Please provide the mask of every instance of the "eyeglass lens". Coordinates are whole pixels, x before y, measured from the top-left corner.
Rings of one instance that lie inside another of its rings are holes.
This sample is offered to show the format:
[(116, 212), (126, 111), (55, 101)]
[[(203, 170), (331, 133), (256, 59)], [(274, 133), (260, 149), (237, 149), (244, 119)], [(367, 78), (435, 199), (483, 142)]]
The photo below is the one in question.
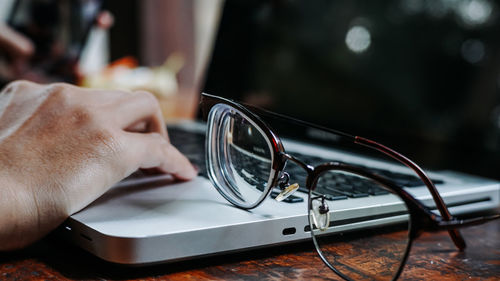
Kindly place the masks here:
[(219, 191), (230, 201), (237, 206), (245, 208), (253, 206), (262, 200), (272, 181), (272, 151), (270, 143), (261, 129), (256, 126), (242, 113), (229, 106), (222, 104), (218, 104), (212, 108), (209, 117), (210, 124), (208, 137), (211, 148), (207, 152), (207, 159), (212, 160), (208, 162), (209, 174)]

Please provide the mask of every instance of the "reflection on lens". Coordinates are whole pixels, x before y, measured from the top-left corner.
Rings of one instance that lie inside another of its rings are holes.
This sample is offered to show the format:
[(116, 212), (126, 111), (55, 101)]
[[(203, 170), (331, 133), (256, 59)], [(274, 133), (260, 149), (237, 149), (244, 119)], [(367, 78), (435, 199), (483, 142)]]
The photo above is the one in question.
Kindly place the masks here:
[[(336, 271), (345, 277), (355, 280), (392, 280), (397, 274), (399, 269), (405, 258), (409, 242), (409, 232), (408, 209), (402, 199), (396, 195), (390, 194), (382, 195), (395, 198), (395, 204), (382, 209), (379, 214), (370, 210), (370, 196), (366, 197), (367, 205), (364, 216), (348, 217), (347, 212), (343, 213), (341, 208), (334, 209), (336, 201), (327, 201), (328, 194), (343, 192), (347, 190), (362, 189), (369, 193), (376, 193), (378, 189), (390, 191), (381, 185), (367, 178), (349, 173), (337, 171), (329, 171), (321, 175), (318, 180), (315, 191), (309, 192), (309, 214), (310, 220), (309, 225), (316, 248), (323, 260)], [(324, 213), (325, 208), (330, 210), (329, 216)], [(355, 231), (356, 227), (363, 228), (362, 232)]]
[(252, 207), (262, 199), (269, 188), (274, 174), (272, 170), (272, 150), (267, 138), (262, 131), (242, 113), (226, 105), (221, 104), (214, 106), (209, 117), (216, 119), (212, 123), (214, 127), (209, 128), (209, 148), (207, 152), (209, 175), (222, 195), (232, 203), (245, 208)]

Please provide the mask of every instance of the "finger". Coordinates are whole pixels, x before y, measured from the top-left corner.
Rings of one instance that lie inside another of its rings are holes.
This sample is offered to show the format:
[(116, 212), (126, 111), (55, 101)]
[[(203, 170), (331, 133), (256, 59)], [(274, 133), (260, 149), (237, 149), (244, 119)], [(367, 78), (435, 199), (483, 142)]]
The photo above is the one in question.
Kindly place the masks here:
[(151, 132), (159, 132), (163, 137), (167, 138), (167, 134), (163, 118), (158, 101), (152, 94), (143, 91), (139, 91), (123, 97), (117, 103), (112, 105), (113, 107), (112, 111), (113, 117), (117, 125), (126, 130), (130, 130), (130, 128), (141, 125), (145, 122), (146, 124), (146, 131)]
[(154, 95), (145, 91), (137, 91), (135, 92), (121, 91), (101, 90), (74, 88), (75, 91), (82, 92), (82, 95), (76, 95), (73, 100), (81, 105), (96, 106), (102, 109), (103, 117), (125, 131), (138, 132), (155, 132), (159, 133), (164, 137), (168, 139), (166, 128), (158, 101)]
[(103, 108), (102, 112), (106, 115), (106, 119), (109, 120), (118, 127), (127, 131), (138, 132), (158, 132), (163, 136), (167, 137), (166, 130), (159, 104), (155, 96), (148, 92), (144, 91), (138, 91), (134, 92), (124, 91), (102, 90), (76, 88), (80, 91), (84, 91), (84, 94), (74, 97), (81, 104), (88, 104), (90, 95), (92, 97), (90, 104), (95, 105), (96, 101), (100, 107)]
[(163, 137), (157, 133), (150, 133), (144, 134), (124, 132), (127, 146), (125, 163), (135, 163), (135, 165), (131, 171), (138, 168), (146, 169), (153, 168), (158, 168), (163, 172), (171, 174), (177, 178), (187, 180), (194, 178), (198, 174), (196, 170), (186, 157), (182, 154), (171, 144)]
[[(132, 94), (131, 92), (127, 91), (116, 90), (102, 89), (94, 89), (75, 87), (83, 94), (78, 97), (74, 97), (84, 104), (87, 104), (89, 101), (97, 103), (104, 106), (109, 106), (113, 107), (119, 100), (123, 99)], [(91, 96), (91, 99), (88, 97)]]
[(26, 37), (7, 26), (7, 25), (0, 23), (0, 46), (9, 53), (12, 57), (23, 57), (31, 56), (34, 52), (35, 48), (32, 42)]

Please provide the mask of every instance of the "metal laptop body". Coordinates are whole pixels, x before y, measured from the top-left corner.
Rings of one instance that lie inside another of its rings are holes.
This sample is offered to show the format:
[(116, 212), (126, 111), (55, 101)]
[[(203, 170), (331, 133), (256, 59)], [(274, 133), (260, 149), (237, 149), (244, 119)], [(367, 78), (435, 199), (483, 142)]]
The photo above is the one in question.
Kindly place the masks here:
[[(500, 181), (486, 178), (498, 178), (500, 131), (486, 116), (500, 120), (500, 102), (480, 103), (492, 92), (498, 94), (499, 66), (493, 67), (489, 59), (500, 51), (498, 6), (488, 6), (482, 18), (466, 18), (453, 3), (440, 14), (433, 14), (422, 8), (411, 6), (408, 1), (374, 1), (328, 0), (311, 4), (306, 1), (236, 1), (226, 0), (204, 88), (205, 92), (254, 104), (285, 114), (351, 133), (376, 139), (402, 152), (430, 171), (431, 178), (443, 182), (436, 186), (452, 214), (462, 214), (500, 207)], [(292, 203), (278, 202), (270, 198), (257, 208), (247, 211), (233, 207), (219, 194), (206, 177), (200, 175), (194, 181), (175, 183), (167, 176), (150, 179), (140, 178), (121, 182), (85, 209), (71, 216), (58, 230), (62, 236), (102, 259), (120, 264), (139, 265), (169, 262), (306, 240), (310, 239), (305, 201)], [(357, 230), (397, 223), (406, 220), (390, 194), (376, 196), (348, 197), (330, 202), (331, 218), (337, 231)], [(304, 131), (295, 131), (292, 126), (289, 133), (282, 136), (287, 151), (399, 172), (399, 167), (357, 154), (325, 147)], [(167, 126), (172, 129), (201, 134), (206, 130), (202, 123), (187, 121)], [(197, 143), (188, 148), (178, 148), (194, 162), (203, 163), (204, 158), (195, 152), (203, 151), (203, 144)], [(432, 207), (431, 196), (423, 186), (407, 188), (417, 198)], [(494, 73), (481, 81), (475, 73)], [(175, 145), (184, 143), (171, 134), (171, 140)], [(471, 131), (470, 127), (477, 123), (482, 131)], [(480, 178), (463, 172), (483, 173)], [(301, 140), (291, 139), (295, 136), (309, 136)], [(305, 194), (296, 192), (294, 196), (305, 198)], [(477, 108), (484, 108), (485, 114), (477, 113)]]
[[(176, 261), (276, 245), (310, 239), (310, 233), (308, 229), (306, 200), (296, 203), (278, 202), (272, 199), (266, 200), (263, 205), (250, 211), (241, 210), (231, 205), (219, 194), (206, 177), (199, 176), (193, 181), (178, 183), (173, 183), (168, 175), (158, 177), (125, 181), (117, 185), (85, 209), (71, 216), (61, 227), (59, 231), (62, 235), (86, 250), (105, 260), (116, 263), (132, 265), (142, 265)], [(444, 180), (446, 184), (438, 185), (438, 189), (453, 215), (497, 208), (500, 204), (500, 182), (451, 172), (430, 173), (431, 177)], [(393, 224), (407, 219), (405, 215), (397, 214), (398, 208), (391, 194), (332, 201), (332, 220), (338, 222), (334, 228), (339, 231), (355, 230)], [(291, 151), (342, 160), (354, 163), (367, 164), (366, 159), (358, 156), (293, 141), (284, 141)], [(411, 193), (432, 207), (432, 198), (424, 186), (411, 189)], [(175, 125), (189, 131), (200, 124), (187, 123)], [(371, 165), (389, 169), (388, 163), (370, 163)], [(298, 197), (306, 198), (306, 194), (298, 193)]]

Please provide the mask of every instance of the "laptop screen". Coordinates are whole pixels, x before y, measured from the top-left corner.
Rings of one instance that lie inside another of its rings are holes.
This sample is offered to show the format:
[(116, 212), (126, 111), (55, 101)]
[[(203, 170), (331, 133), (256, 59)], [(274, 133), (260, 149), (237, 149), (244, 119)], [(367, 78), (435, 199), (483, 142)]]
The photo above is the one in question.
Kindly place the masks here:
[(485, 0), (457, 1), (433, 0), (395, 0), (381, 1), (319, 0), (314, 2), (285, 0), (237, 1), (227, 0), (221, 18), (211, 61), (206, 75), (205, 92), (247, 102), (274, 111), (352, 134), (374, 139), (407, 155), (425, 167), (435, 169), (453, 169), (500, 179), (500, 60), (500, 7), (497, 2)]

